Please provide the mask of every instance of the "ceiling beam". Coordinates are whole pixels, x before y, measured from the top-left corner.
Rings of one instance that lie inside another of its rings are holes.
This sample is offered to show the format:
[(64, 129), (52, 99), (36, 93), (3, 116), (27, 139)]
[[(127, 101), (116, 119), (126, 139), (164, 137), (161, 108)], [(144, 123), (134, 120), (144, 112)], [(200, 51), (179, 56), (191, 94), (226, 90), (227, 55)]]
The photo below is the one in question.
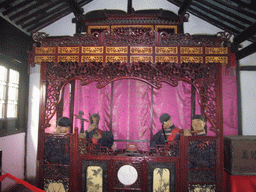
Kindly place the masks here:
[(48, 15), (47, 10), (50, 10), (48, 9), (53, 8), (59, 6), (61, 3), (62, 5), (62, 0), (59, 0), (53, 3), (49, 4), (46, 6), (42, 8), (38, 9), (38, 11), (35, 11), (35, 12), (28, 15), (22, 18), (19, 18), (15, 23), (18, 25), (22, 24), (22, 23), (27, 21), (31, 19), (32, 18), (42, 17), (46, 17), (47, 13)]
[(180, 7), (180, 8), (178, 12), (179, 17), (181, 17), (182, 18), (185, 14), (190, 5), (192, 1), (193, 0), (184, 0), (184, 1)]
[(28, 13), (32, 10), (40, 10), (37, 8), (41, 8), (40, 9), (46, 6), (48, 6), (46, 5), (50, 3), (47, 1), (40, 1), (36, 4), (32, 4), (25, 6), (27, 8), (23, 9), (22, 8), (13, 15), (12, 14), (9, 18), (12, 20), (21, 18), (26, 14), (24, 13)]
[(240, 7), (242, 7), (252, 10), (256, 11), (255, 3), (254, 0), (253, 0), (249, 3), (243, 2), (245, 1), (237, 0), (231, 0), (234, 2), (238, 4), (239, 4)]
[(128, 2), (127, 13), (130, 14), (132, 13), (132, 0), (128, 0)]
[(236, 53), (236, 59), (239, 60), (244, 58), (256, 52), (256, 42), (255, 42), (250, 45), (244, 48)]
[(234, 37), (233, 42), (234, 45), (237, 45), (244, 41), (248, 39), (256, 33), (256, 22), (250, 26), (242, 32), (236, 36)]
[[(35, 24), (38, 24), (42, 22), (48, 22), (48, 18), (49, 18), (54, 15), (56, 18), (57, 16), (56, 14), (62, 15), (62, 13), (68, 11), (66, 6), (67, 5), (63, 4), (57, 8), (53, 9), (52, 11), (47, 13), (47, 15), (41, 15), (32, 20), (25, 24), (20, 25), (24, 28), (24, 29), (29, 28)], [(57, 19), (53, 19), (54, 23), (56, 20)], [(70, 14), (70, 10), (69, 8), (69, 12)]]
[(20, 9), (28, 5), (29, 4), (33, 3), (33, 0), (26, 0), (28, 1), (23, 1), (20, 3), (14, 6), (13, 6), (10, 8), (4, 11), (3, 14), (4, 16), (16, 11), (19, 9)]
[(79, 17), (83, 15), (84, 11), (82, 7), (80, 7), (79, 3), (76, 2), (78, 1), (72, 0), (65, 0), (65, 1), (74, 14), (76, 16), (74, 17)]

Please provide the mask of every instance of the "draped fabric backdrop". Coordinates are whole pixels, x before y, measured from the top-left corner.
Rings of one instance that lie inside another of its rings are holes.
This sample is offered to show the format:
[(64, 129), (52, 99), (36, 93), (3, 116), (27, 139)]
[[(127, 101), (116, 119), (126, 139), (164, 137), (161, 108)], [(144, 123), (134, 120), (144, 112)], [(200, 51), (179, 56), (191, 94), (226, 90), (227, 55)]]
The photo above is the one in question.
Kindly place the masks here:
[[(112, 83), (101, 89), (96, 88), (97, 81), (81, 87), (79, 80), (75, 80), (74, 114), (78, 115), (80, 110), (84, 112), (83, 118), (89, 120), (89, 114), (98, 113), (100, 116), (99, 128), (104, 131), (108, 130), (113, 131), (114, 139), (119, 141), (114, 143), (113, 148), (125, 148), (128, 140), (133, 140), (130, 142), (136, 144), (140, 150), (147, 150), (149, 146), (149, 141), (152, 135), (161, 129), (161, 124), (158, 119), (162, 113), (167, 113), (171, 115), (174, 124), (178, 127), (184, 129), (190, 129), (191, 125), (191, 85), (180, 81), (177, 87), (173, 87), (163, 82), (161, 89), (154, 89), (149, 85), (141, 81), (135, 80), (120, 80)], [(236, 79), (233, 68), (227, 69), (223, 68), (223, 107), (224, 135), (238, 135), (237, 114), (237, 100)], [(69, 117), (70, 103), (70, 85), (67, 85), (64, 90), (64, 97), (63, 116)], [(46, 130), (46, 132), (52, 132), (55, 130), (56, 114), (51, 121), (51, 127)], [(201, 114), (201, 109), (198, 100), (198, 95), (196, 95), (196, 105), (195, 114)], [(78, 127), (79, 131), (81, 127), (81, 121), (74, 117), (73, 128)], [(212, 131), (208, 131), (211, 124), (207, 123), (207, 135), (216, 135)], [(89, 123), (84, 121), (84, 130), (88, 129)]]

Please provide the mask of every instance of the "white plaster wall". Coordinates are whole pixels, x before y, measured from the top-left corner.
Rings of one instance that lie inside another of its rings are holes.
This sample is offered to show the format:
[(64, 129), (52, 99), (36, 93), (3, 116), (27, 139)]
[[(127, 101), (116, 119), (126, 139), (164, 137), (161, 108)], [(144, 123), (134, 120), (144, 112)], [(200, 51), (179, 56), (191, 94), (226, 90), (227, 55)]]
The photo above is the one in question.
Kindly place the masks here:
[[(3, 170), (2, 174), (7, 173), (9, 173), (14, 176), (20, 179), (24, 179), (24, 164), (25, 144), (25, 133), (21, 133), (13, 135), (12, 135), (0, 138), (0, 150), (2, 150), (2, 170)], [(6, 190), (12, 186), (13, 186), (17, 183), (16, 182), (8, 178), (6, 178), (6, 179), (2, 181), (2, 191)]]
[(242, 127), (243, 127), (242, 131), (243, 135), (256, 135), (256, 128), (255, 130), (256, 122), (256, 98), (255, 100), (256, 92), (256, 72), (248, 71), (242, 71), (241, 73), (240, 71), (241, 81), (241, 90), (242, 96), (241, 94), (242, 106)]
[(38, 137), (39, 112), (40, 89), (40, 65), (35, 65), (35, 67), (30, 67), (29, 88), (29, 94), (28, 119), (27, 140), (27, 149), (26, 160), (27, 166), (26, 177), (30, 180), (34, 180), (36, 177), (36, 159), (37, 155)]
[[(242, 103), (241, 101), (242, 109), (242, 134), (245, 135), (256, 135), (256, 128), (255, 130), (256, 122), (256, 98), (255, 100), (256, 92), (256, 71), (241, 71), (240, 74), (241, 95), (241, 97)], [(255, 66), (256, 64), (256, 55), (255, 53), (251, 55), (240, 60), (239, 63), (240, 66)], [(241, 46), (240, 50), (251, 44), (251, 42), (247, 41), (246, 41), (241, 44)]]

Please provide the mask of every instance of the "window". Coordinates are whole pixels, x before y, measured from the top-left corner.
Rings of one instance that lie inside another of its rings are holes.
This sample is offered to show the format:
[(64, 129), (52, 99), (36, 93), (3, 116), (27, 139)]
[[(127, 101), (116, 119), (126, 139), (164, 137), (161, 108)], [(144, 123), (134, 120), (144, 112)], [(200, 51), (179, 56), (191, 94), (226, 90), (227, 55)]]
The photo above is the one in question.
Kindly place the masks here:
[(27, 65), (25, 65), (21, 62), (10, 57), (0, 53), (0, 137), (3, 136), (14, 134), (25, 131), (26, 129), (27, 117), (28, 95), (29, 80), (28, 71)]
[(19, 80), (19, 72), (12, 69), (8, 69), (4, 66), (0, 66), (0, 118), (17, 118), (18, 104)]

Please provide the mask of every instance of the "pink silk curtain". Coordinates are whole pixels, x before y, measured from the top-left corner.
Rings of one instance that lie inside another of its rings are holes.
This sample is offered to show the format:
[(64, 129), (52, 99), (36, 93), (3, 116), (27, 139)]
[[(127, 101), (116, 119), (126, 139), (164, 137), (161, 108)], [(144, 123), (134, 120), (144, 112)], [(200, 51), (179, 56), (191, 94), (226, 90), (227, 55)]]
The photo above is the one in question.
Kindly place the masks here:
[[(78, 115), (80, 110), (84, 112), (83, 118), (89, 120), (89, 114), (99, 113), (100, 118), (99, 128), (104, 131), (112, 129), (114, 139), (120, 141), (114, 143), (113, 148), (125, 148), (127, 144), (127, 140), (134, 140), (128, 144), (136, 144), (140, 150), (144, 150), (148, 149), (151, 136), (161, 129), (161, 124), (158, 119), (162, 113), (167, 113), (171, 115), (173, 123), (178, 127), (184, 129), (190, 129), (191, 125), (191, 85), (180, 81), (177, 87), (173, 87), (163, 82), (161, 89), (154, 89), (149, 85), (141, 81), (135, 80), (120, 80), (112, 83), (101, 89), (96, 88), (97, 81), (81, 87), (79, 79), (75, 81), (75, 89), (74, 114)], [(222, 78), (223, 82), (223, 119), (224, 135), (238, 135), (237, 112), (237, 99), (236, 78), (233, 68), (225, 69), (223, 66), (223, 74)], [(66, 85), (64, 92), (64, 99), (63, 116), (69, 117), (70, 103), (70, 85)], [(45, 131), (52, 132), (55, 130), (56, 114), (51, 121), (52, 126)], [(77, 127), (80, 132), (81, 124), (80, 120), (74, 117), (73, 128)], [(198, 101), (198, 95), (196, 95), (196, 105), (195, 114), (201, 114), (201, 110)], [(89, 123), (84, 121), (84, 130), (88, 129)], [(216, 134), (208, 129), (208, 130), (207, 135), (211, 136)], [(211, 124), (207, 123), (207, 127), (209, 128)]]
[(238, 120), (237, 100), (237, 83), (236, 79), (235, 68), (232, 67), (228, 68), (224, 68), (223, 66), (222, 77), (222, 85), (223, 105), (223, 129), (224, 135), (238, 135)]

